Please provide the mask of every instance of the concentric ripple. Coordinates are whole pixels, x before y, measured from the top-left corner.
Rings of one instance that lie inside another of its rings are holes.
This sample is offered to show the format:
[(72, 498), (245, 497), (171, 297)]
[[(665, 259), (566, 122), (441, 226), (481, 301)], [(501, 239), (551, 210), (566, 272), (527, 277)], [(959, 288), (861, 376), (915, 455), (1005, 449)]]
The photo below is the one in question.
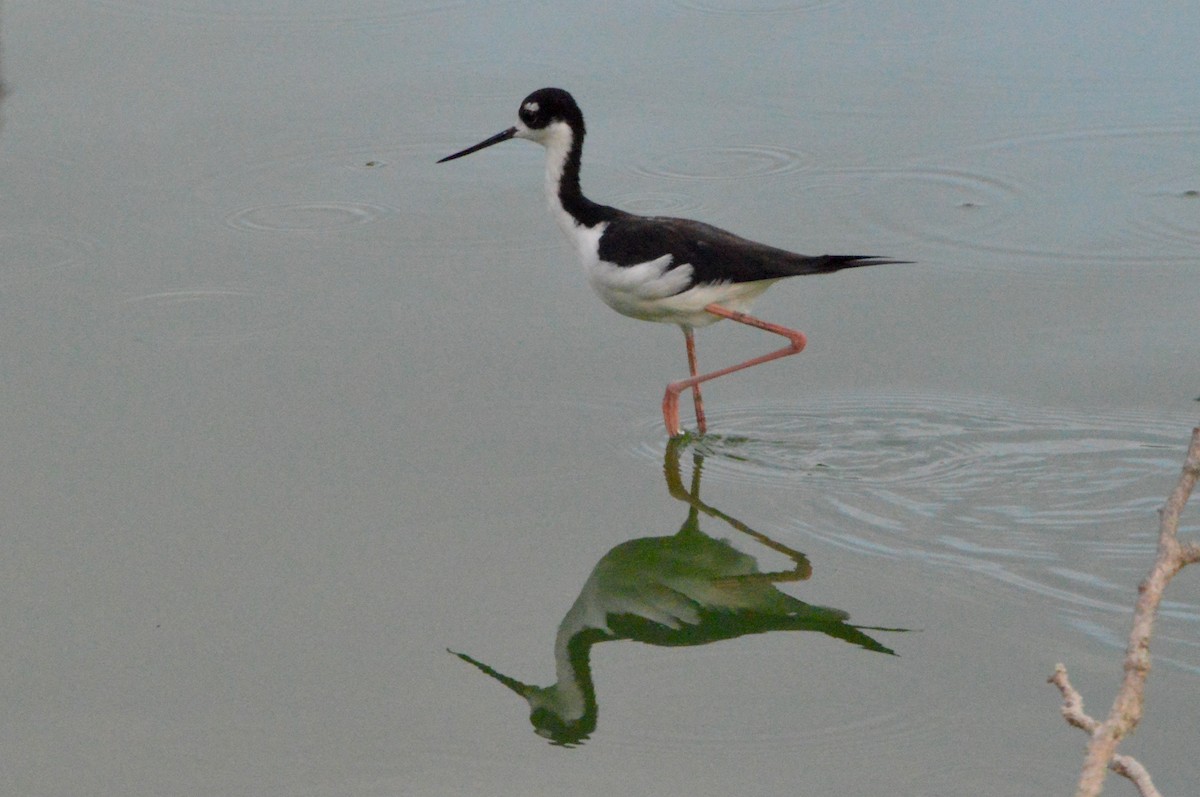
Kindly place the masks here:
[[(1054, 412), (993, 402), (923, 397), (890, 397), (873, 400), (831, 401), (792, 411), (753, 409), (709, 419), (721, 432), (693, 443), (705, 455), (704, 480), (785, 488), (795, 515), (786, 524), (795, 533), (867, 556), (919, 560), (935, 568), (974, 572), (1051, 600), (1073, 616), (1104, 626), (1127, 613), (1129, 596), (1155, 556), (1158, 510), (1177, 477), (1193, 419), (1175, 421), (1137, 415)], [(1200, 624), (1200, 604), (1180, 603), (1175, 616)], [(641, 450), (648, 458), (657, 454), (648, 443)]]
[(1135, 479), (1149, 462), (1174, 461), (1170, 453), (1159, 459), (1158, 451), (1171, 452), (1178, 444), (1179, 426), (1142, 418), (1075, 415), (1020, 408), (996, 401), (914, 397), (886, 397), (874, 402), (832, 400), (797, 410), (755, 408), (725, 412), (718, 423), (722, 433), (697, 440), (697, 448), (709, 457), (705, 466), (706, 479), (792, 483), (809, 477), (874, 486), (920, 485), (927, 488), (944, 484), (960, 489), (993, 483), (999, 468), (1020, 478), (1028, 469), (1055, 472), (1048, 464), (1115, 452), (1135, 452), (1133, 459), (1111, 461), (1113, 477), (1080, 490), (1103, 493), (1124, 478)]
[(228, 342), (256, 337), (287, 326), (293, 319), (291, 306), (279, 298), (254, 291), (223, 288), (207, 288), (154, 293), (128, 299), (121, 306), (120, 320), (133, 338), (141, 342), (161, 344)]
[(92, 259), (91, 246), (83, 240), (36, 232), (0, 232), (0, 249), (4, 254), (0, 267), (0, 286), (23, 281), (37, 281), (43, 274), (84, 264)]
[[(231, 164), (199, 179), (192, 189), (197, 197), (213, 206), (227, 225), (240, 230), (261, 233), (341, 233), (392, 217), (401, 218), (395, 228), (410, 233), (403, 246), (412, 251), (439, 251), (444, 242), (431, 232), (453, 224), (453, 218), (431, 215), (423, 200), (424, 180), (445, 179), (449, 173), (442, 171), (435, 179), (432, 165), (446, 145), (427, 142), (381, 145), (378, 141), (335, 139), (310, 143), (302, 151), (271, 155), (245, 163)], [(558, 248), (559, 241), (535, 235), (506, 216), (494, 213), (494, 199), (486, 193), (469, 191), (459, 194), (456, 217), (481, 219), (480, 224), (460, 229), (457, 234), (462, 251), (472, 247), (490, 250), (498, 248), (531, 251)], [(302, 201), (278, 202), (279, 198), (301, 197)]]
[(760, 145), (742, 145), (722, 147), (697, 147), (670, 152), (654, 164), (634, 168), (635, 172), (643, 175), (681, 180), (736, 180), (786, 174), (811, 169), (814, 162), (813, 156), (803, 151), (784, 147)]
[(375, 177), (380, 171), (399, 163), (411, 160), (419, 152), (422, 158), (432, 161), (437, 150), (430, 146), (381, 146), (378, 142), (335, 139), (311, 143), (305, 150), (279, 154), (275, 153), (247, 162), (230, 163), (221, 170), (201, 177), (192, 188), (197, 196), (204, 201), (228, 207), (230, 200), (269, 194), (274, 197), (310, 194), (317, 188), (327, 196), (356, 196), (353, 200), (329, 198), (281, 205), (263, 203), (249, 207), (238, 205), (227, 210), (230, 216), (240, 213), (254, 213), (257, 208), (319, 206), (323, 205), (342, 213), (349, 211), (355, 215), (375, 217), (389, 208), (384, 204), (361, 202), (357, 197), (367, 188), (381, 182)]
[(237, 229), (259, 232), (311, 232), (333, 230), (371, 223), (389, 213), (386, 207), (364, 203), (335, 202), (318, 203), (299, 203), (253, 206), (231, 213), (225, 219), (226, 223)]
[(858, 189), (841, 200), (847, 207), (849, 214), (860, 215), (891, 238), (915, 237), (919, 240), (961, 247), (972, 241), (1005, 239), (1018, 226), (1029, 202), (1030, 189), (1011, 177), (969, 169), (944, 166), (915, 166), (905, 169), (851, 168), (838, 173), (842, 186), (854, 186)]
[(892, 237), (902, 236), (955, 249), (1042, 259), (1115, 263), (1192, 262), (1200, 239), (1200, 200), (1200, 170), (1194, 155), (1200, 145), (1200, 127), (1170, 126), (1066, 131), (1002, 139), (945, 156), (934, 163), (914, 164), (910, 169), (847, 171), (847, 180), (871, 180), (871, 189), (854, 197), (846, 213), (859, 214)]

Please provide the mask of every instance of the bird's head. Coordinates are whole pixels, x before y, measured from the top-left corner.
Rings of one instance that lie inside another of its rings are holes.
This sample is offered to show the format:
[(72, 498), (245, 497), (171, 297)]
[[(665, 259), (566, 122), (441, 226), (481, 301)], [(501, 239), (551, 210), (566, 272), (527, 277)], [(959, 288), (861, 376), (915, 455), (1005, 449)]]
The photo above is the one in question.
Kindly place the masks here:
[(585, 132), (583, 115), (572, 96), (565, 90), (557, 88), (542, 88), (528, 95), (519, 106), (517, 124), (464, 150), (441, 159), (437, 163), (450, 161), (513, 138), (525, 139), (550, 147), (581, 140)]

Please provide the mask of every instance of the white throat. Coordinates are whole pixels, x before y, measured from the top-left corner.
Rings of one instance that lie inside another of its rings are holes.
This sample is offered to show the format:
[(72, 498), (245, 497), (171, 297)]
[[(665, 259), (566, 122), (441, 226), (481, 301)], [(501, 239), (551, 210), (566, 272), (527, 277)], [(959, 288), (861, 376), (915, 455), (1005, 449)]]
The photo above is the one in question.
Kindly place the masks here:
[(567, 158), (573, 144), (573, 134), (571, 129), (565, 122), (554, 122), (542, 131), (538, 140), (546, 149), (545, 192), (550, 211), (565, 234), (574, 241), (579, 227), (574, 218), (563, 208), (559, 195), (559, 189)]

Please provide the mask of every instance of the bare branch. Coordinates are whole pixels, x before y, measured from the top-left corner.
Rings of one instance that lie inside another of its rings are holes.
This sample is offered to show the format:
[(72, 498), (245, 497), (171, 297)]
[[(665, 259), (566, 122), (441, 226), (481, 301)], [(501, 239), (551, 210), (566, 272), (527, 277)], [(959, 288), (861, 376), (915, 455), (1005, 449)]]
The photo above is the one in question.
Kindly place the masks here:
[[(1101, 724), (1084, 711), (1082, 697), (1070, 682), (1064, 665), (1059, 663), (1048, 681), (1058, 687), (1063, 697), (1062, 715), (1069, 724), (1092, 734)], [(1145, 767), (1131, 756), (1116, 754), (1112, 758), (1108, 768), (1132, 781), (1142, 797), (1161, 797)]]
[(1133, 782), (1138, 791), (1140, 797), (1162, 797), (1160, 792), (1155, 787), (1148, 772), (1141, 763), (1132, 757), (1121, 754), (1115, 754), (1110, 765), (1111, 769)]
[(1047, 680), (1058, 687), (1063, 697), (1063, 704), (1061, 710), (1065, 720), (1071, 725), (1079, 728), (1090, 734), (1094, 732), (1099, 723), (1084, 711), (1082, 696), (1070, 683), (1065, 665), (1057, 663), (1054, 674)]
[(1063, 696), (1062, 714), (1068, 723), (1089, 732), (1091, 736), (1075, 797), (1094, 797), (1100, 793), (1107, 771), (1111, 768), (1134, 783), (1142, 797), (1160, 797), (1144, 767), (1133, 758), (1115, 753), (1119, 741), (1134, 730), (1142, 717), (1145, 683), (1151, 667), (1150, 642), (1157, 611), (1167, 585), (1175, 574), (1186, 565), (1200, 560), (1200, 546), (1192, 542), (1181, 544), (1177, 539), (1179, 518), (1200, 476), (1200, 427), (1193, 429), (1187, 456), (1178, 482), (1160, 513), (1159, 541), (1156, 561), (1148, 576), (1140, 585), (1124, 666), (1125, 675), (1108, 717), (1100, 723), (1083, 711), (1082, 696), (1070, 685), (1064, 665), (1059, 664), (1049, 681), (1058, 687)]

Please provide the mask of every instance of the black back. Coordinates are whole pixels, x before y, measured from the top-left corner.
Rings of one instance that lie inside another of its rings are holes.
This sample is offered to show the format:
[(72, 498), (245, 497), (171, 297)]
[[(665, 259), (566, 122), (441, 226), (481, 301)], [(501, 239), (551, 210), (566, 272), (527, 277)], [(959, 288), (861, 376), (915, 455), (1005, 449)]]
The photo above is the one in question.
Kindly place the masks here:
[(587, 228), (606, 221), (608, 225), (600, 241), (599, 255), (604, 261), (623, 266), (632, 266), (671, 254), (671, 268), (689, 264), (693, 269), (692, 284), (723, 282), (748, 282), (810, 274), (828, 273), (848, 268), (903, 262), (871, 256), (829, 255), (807, 256), (748, 240), (711, 225), (688, 219), (639, 216), (591, 201), (582, 194), (580, 186), (581, 153), (586, 130), (582, 113), (572, 96), (563, 89), (548, 87), (533, 92), (522, 101), (518, 114), (522, 122), (532, 129), (541, 129), (557, 121), (568, 123), (573, 134), (559, 187), (559, 198), (565, 210)]
[(671, 253), (673, 266), (689, 264), (693, 267), (693, 283), (733, 282), (737, 283), (832, 272), (850, 268), (902, 262), (871, 256), (831, 255), (807, 256), (749, 240), (708, 224), (692, 220), (666, 217), (646, 217), (616, 211), (600, 241), (600, 257), (609, 263), (633, 266)]

